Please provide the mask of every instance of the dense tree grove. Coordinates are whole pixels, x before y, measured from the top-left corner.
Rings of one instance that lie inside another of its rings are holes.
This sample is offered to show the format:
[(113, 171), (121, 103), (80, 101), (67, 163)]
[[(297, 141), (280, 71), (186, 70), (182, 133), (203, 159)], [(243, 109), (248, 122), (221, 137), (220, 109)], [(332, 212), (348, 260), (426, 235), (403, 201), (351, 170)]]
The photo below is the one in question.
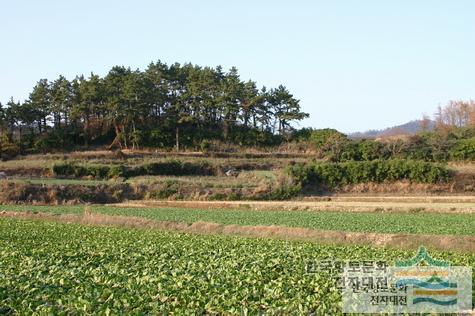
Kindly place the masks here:
[(259, 89), (253, 81), (242, 82), (235, 67), (224, 73), (221, 67), (202, 67), (190, 64), (181, 65), (177, 63), (169, 65), (159, 61), (151, 64), (143, 71), (117, 66), (113, 67), (104, 78), (92, 73), (88, 78), (80, 75), (71, 81), (62, 76), (53, 81), (42, 79), (36, 84), (28, 99), (22, 103), (11, 100), (4, 106), (0, 106), (0, 131), (4, 144), (16, 144), (23, 149), (45, 150), (71, 148), (76, 146), (107, 145), (118, 148), (157, 147), (197, 147), (204, 141), (215, 139), (242, 145), (270, 145), (278, 143), (292, 130), (291, 123), (309, 116), (302, 112), (298, 100), (283, 86), (268, 90), (264, 87)]
[[(422, 131), (415, 135), (396, 135), (377, 140), (353, 140), (333, 129), (318, 130), (307, 128), (296, 130), (291, 127), (293, 123), (309, 116), (300, 109), (299, 101), (282, 85), (268, 90), (264, 87), (259, 89), (253, 81), (242, 81), (235, 67), (226, 72), (220, 67), (202, 67), (191, 64), (166, 64), (159, 61), (151, 64), (143, 71), (117, 66), (113, 67), (104, 77), (91, 73), (90, 77), (78, 76), (71, 81), (62, 76), (53, 81), (42, 79), (37, 82), (26, 101), (20, 102), (11, 99), (4, 105), (0, 104), (0, 158), (7, 159), (21, 153), (87, 148), (93, 146), (106, 146), (110, 148), (138, 148), (142, 147), (208, 150), (213, 140), (233, 144), (248, 146), (274, 146), (286, 141), (315, 152), (315, 157), (332, 161), (369, 161), (379, 159), (410, 159), (432, 161), (463, 160), (475, 160), (475, 101), (450, 101), (445, 107), (439, 107), (432, 122), (426, 115), (421, 122)], [(428, 130), (431, 123), (435, 130)]]

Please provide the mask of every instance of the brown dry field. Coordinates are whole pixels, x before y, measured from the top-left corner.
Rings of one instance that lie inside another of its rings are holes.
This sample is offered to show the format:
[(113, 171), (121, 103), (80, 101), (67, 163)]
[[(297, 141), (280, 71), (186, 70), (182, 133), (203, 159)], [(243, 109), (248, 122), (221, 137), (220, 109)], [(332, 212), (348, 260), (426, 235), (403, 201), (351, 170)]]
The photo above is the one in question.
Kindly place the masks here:
[(452, 213), (475, 214), (475, 196), (430, 196), (426, 197), (418, 196), (399, 196), (383, 197), (379, 196), (327, 197), (321, 197), (312, 199), (295, 201), (178, 201), (154, 201), (148, 200), (136, 201), (132, 201), (116, 204), (113, 206), (126, 207), (130, 206), (137, 207), (173, 207), (203, 209), (232, 208), (252, 209), (261, 210), (298, 210), (321, 211), (358, 212), (423, 212)]
[(55, 215), (43, 213), (1, 211), (0, 217), (16, 218), (26, 220), (40, 220), (67, 223), (75, 223), (93, 226), (109, 226), (142, 229), (155, 229), (178, 232), (202, 234), (214, 234), (258, 238), (269, 238), (316, 242), (323, 244), (342, 245), (366, 245), (376, 247), (382, 247), (412, 249), (418, 249), (419, 245), (424, 244), (432, 249), (445, 250), (467, 253), (474, 253), (475, 237), (467, 236), (407, 234), (367, 233), (320, 230), (301, 228), (294, 228), (278, 226), (249, 226), (227, 225), (205, 222), (198, 222), (191, 224), (163, 221), (155, 221), (133, 216), (114, 216), (91, 213), (87, 211), (82, 215), (65, 214)]

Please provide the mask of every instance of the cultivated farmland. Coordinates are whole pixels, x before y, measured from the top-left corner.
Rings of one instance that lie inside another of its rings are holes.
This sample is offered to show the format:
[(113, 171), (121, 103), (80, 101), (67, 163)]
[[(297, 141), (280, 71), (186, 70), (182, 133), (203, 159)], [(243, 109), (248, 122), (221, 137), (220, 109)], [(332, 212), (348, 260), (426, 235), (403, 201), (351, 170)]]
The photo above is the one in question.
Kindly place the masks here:
[[(342, 313), (341, 295), (337, 282), (339, 271), (309, 271), (307, 265), (324, 260), (381, 260), (390, 265), (396, 260), (411, 258), (420, 246), (425, 246), (433, 257), (469, 267), (475, 267), (475, 202), (471, 165), (409, 164), (397, 160), (380, 164), (388, 173), (394, 167), (400, 180), (389, 182), (362, 182), (331, 176), (349, 168), (356, 174), (360, 168), (377, 168), (379, 163), (335, 165), (328, 164), (303, 166), (310, 159), (304, 155), (246, 154), (227, 154), (220, 158), (202, 154), (171, 154), (125, 151), (119, 156), (111, 152), (101, 151), (57, 155), (29, 156), (0, 163), (0, 168), (8, 175), (0, 183), (0, 312), (8, 314), (190, 314), (292, 314), (337, 315)], [(421, 169), (412, 175), (424, 181), (424, 169), (431, 174), (427, 182), (405, 180), (405, 168)], [(319, 168), (333, 181), (331, 188), (314, 181)]]
[[(307, 273), (305, 265), (321, 259), (384, 260), (391, 262), (398, 258), (411, 257), (414, 253), (400, 250), (378, 249), (361, 246), (344, 247), (324, 246), (312, 243), (216, 236), (207, 236), (129, 229), (87, 227), (82, 225), (7, 219), (0, 219), (0, 237), (3, 241), (0, 259), (2, 263), (0, 305), (2, 312), (35, 313), (43, 314), (52, 313), (155, 313), (172, 312), (178, 314), (186, 314), (191, 310), (207, 314), (256, 314), (260, 312), (292, 314), (339, 314), (341, 297), (332, 274), (324, 273)], [(475, 266), (475, 254), (456, 254), (449, 252), (433, 252), (434, 256), (449, 260), (455, 264)]]

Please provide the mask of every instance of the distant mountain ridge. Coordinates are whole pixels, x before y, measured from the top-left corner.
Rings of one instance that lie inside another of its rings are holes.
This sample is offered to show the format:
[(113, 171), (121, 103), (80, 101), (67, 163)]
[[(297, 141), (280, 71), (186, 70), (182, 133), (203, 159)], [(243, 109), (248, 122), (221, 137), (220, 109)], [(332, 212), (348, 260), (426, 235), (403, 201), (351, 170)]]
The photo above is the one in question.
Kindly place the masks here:
[(364, 138), (376, 138), (388, 136), (408, 135), (412, 135), (417, 133), (423, 130), (423, 126), (426, 125), (426, 129), (431, 130), (435, 127), (435, 122), (431, 120), (427, 121), (419, 120), (414, 120), (403, 124), (399, 125), (380, 130), (370, 130), (363, 132), (358, 132), (347, 134), (351, 138), (357, 139)]

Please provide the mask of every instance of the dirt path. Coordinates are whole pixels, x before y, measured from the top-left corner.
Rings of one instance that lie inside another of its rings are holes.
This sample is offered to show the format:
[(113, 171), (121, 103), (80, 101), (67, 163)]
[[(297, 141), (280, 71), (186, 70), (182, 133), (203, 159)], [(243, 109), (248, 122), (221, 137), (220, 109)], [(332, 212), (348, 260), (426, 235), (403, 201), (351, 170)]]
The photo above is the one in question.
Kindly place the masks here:
[(45, 213), (17, 212), (8, 212), (4, 211), (0, 213), (0, 217), (54, 221), (68, 223), (76, 223), (95, 226), (109, 226), (148, 229), (156, 229), (189, 233), (208, 234), (218, 234), (247, 237), (272, 238), (287, 240), (293, 240), (308, 241), (326, 244), (349, 245), (365, 245), (377, 247), (391, 247), (409, 249), (416, 249), (420, 246), (424, 246), (430, 249), (475, 253), (475, 237), (467, 236), (400, 234), (366, 233), (335, 231), (317, 230), (302, 228), (294, 228), (279, 226), (249, 226), (227, 225), (205, 222), (198, 222), (191, 224), (163, 221), (155, 221), (137, 217), (117, 216), (89, 213), (82, 215), (65, 214), (59, 215), (53, 215)]
[(230, 208), (256, 209), (263, 210), (295, 210), (328, 211), (363, 212), (425, 212), (448, 213), (475, 214), (475, 197), (469, 196), (461, 196), (457, 197), (348, 197), (328, 197), (310, 201), (306, 200), (298, 201), (157, 201), (132, 201), (112, 205), (122, 207), (173, 207), (203, 209)]

